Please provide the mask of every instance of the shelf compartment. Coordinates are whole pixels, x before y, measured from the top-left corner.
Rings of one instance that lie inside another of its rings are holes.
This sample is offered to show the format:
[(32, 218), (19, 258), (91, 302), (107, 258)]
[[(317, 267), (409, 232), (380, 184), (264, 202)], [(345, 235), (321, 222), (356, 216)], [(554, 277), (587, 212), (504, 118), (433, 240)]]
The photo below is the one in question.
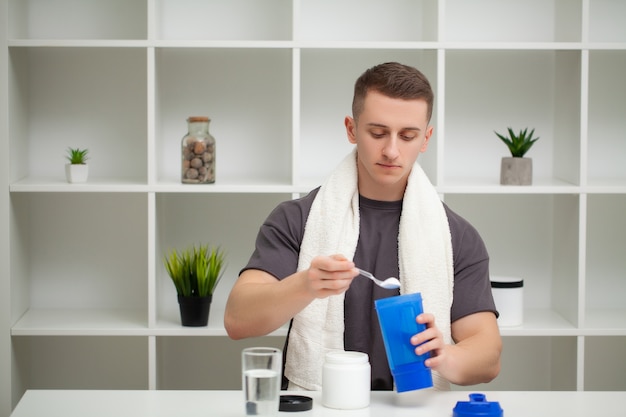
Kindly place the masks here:
[(14, 389), (18, 398), (25, 389), (148, 389), (147, 381), (148, 367), (148, 339), (144, 337), (95, 337), (52, 336), (48, 337), (12, 337), (13, 353), (16, 365), (14, 378), (16, 382), (14, 388), (21, 384), (21, 389)]
[(607, 308), (593, 308), (587, 309), (585, 317), (585, 323), (584, 334), (592, 336), (608, 335), (613, 336), (626, 336), (626, 308), (620, 308), (611, 307)]
[[(447, 205), (454, 211), (469, 221), (480, 233), (490, 254), (490, 273), (494, 276), (514, 276), (524, 280), (524, 311), (537, 309), (552, 311), (574, 326), (578, 325), (578, 284), (579, 197), (575, 195), (480, 195), (446, 194), (444, 198)], [(545, 324), (535, 323), (534, 326), (553, 327), (553, 321), (547, 317)], [(562, 331), (570, 332), (572, 327), (563, 323)]]
[(587, 319), (585, 323), (594, 326), (603, 326), (626, 330), (626, 315), (622, 314), (609, 321), (598, 319), (607, 316), (601, 313), (608, 310), (624, 311), (624, 305), (623, 294), (626, 294), (626, 282), (625, 278), (626, 262), (624, 255), (624, 249), (626, 245), (626, 221), (623, 216), (626, 211), (626, 196), (615, 194), (595, 194), (587, 196), (587, 226), (585, 303)]
[(500, 332), (502, 336), (577, 336), (581, 334), (581, 331), (561, 315), (554, 311), (545, 309), (524, 309), (523, 314), (523, 324), (519, 326), (500, 326)]
[[(399, 50), (323, 49), (306, 49), (301, 51), (301, 67), (300, 148), (297, 157), (297, 182), (320, 185), (323, 181), (351, 150), (354, 145), (350, 144), (347, 137), (344, 124), (344, 116), (352, 116), (352, 103), (355, 81), (367, 69), (382, 62), (396, 61), (417, 67), (427, 76), (437, 97), (437, 58), (436, 51), (428, 50)], [(420, 162), (432, 181), (436, 182), (436, 159), (437, 151), (436, 138), (432, 137), (428, 151), (420, 157)], [(434, 109), (432, 123), (436, 124), (436, 110)], [(434, 137), (438, 132), (435, 127)]]
[(211, 118), (209, 130), (216, 140), (216, 184), (223, 180), (246, 180), (253, 183), (262, 180), (278, 183), (291, 183), (292, 133), (292, 90), (291, 51), (283, 49), (196, 49), (161, 48), (156, 51), (156, 110), (157, 114), (156, 139), (156, 158), (157, 180), (165, 182), (180, 182), (181, 162), (181, 141), (187, 130), (186, 118), (203, 115)]
[(300, 12), (296, 23), (298, 39), (320, 41), (436, 41), (437, 37), (438, 5), (436, 0), (420, 0), (416, 1), (392, 0), (381, 2), (370, 0), (354, 0), (337, 2), (332, 0), (302, 0), (300, 7)]
[(231, 0), (227, 2), (219, 0), (212, 0), (199, 2), (194, 0), (156, 0), (156, 15), (157, 35), (159, 39), (172, 40), (182, 39), (189, 40), (290, 40), (292, 24), (292, 2), (286, 2), (282, 0)]
[(626, 150), (626, 143), (624, 139), (624, 132), (626, 128), (626, 121), (624, 117), (626, 113), (626, 85), (623, 81), (623, 75), (626, 71), (626, 51), (589, 51), (589, 75), (588, 170), (589, 184), (594, 186), (609, 185), (626, 187), (626, 165), (623, 160)]
[(14, 321), (28, 309), (127, 309), (144, 311), (144, 321), (147, 322), (147, 224), (143, 219), (147, 210), (147, 197), (140, 194), (19, 193), (10, 195), (13, 209), (11, 249), (12, 257), (12, 299), (14, 303)]
[(112, 309), (107, 310), (85, 309), (59, 309), (30, 309), (22, 316), (12, 328), (11, 332), (12, 336), (127, 336), (148, 335), (146, 310)]
[(589, 40), (592, 42), (626, 42), (626, 3), (620, 0), (593, 0), (589, 2)]
[(525, 156), (533, 159), (533, 179), (543, 183), (562, 181), (576, 185), (580, 184), (580, 117), (581, 89), (580, 74), (581, 56), (579, 51), (518, 50), (514, 51), (476, 50), (447, 50), (445, 60), (446, 76), (444, 162), (444, 182), (454, 182), (461, 178), (493, 185), (499, 184), (501, 157), (512, 156), (505, 144), (495, 135), (494, 131), (504, 134), (509, 126), (516, 132), (527, 127), (535, 129), (535, 135), (540, 138)]
[(9, 37), (16, 39), (146, 39), (147, 33), (147, 0), (114, 0), (97, 2), (93, 1), (59, 0), (42, 1), (38, 0), (9, 0)]
[(544, 337), (506, 337), (502, 337), (503, 345), (501, 360), (501, 371), (498, 377), (489, 383), (463, 387), (453, 386), (453, 390), (504, 391), (521, 391), (525, 390), (546, 391), (553, 391), (576, 390), (577, 338), (564, 336)]
[(584, 389), (587, 391), (622, 391), (626, 390), (626, 362), (624, 359), (624, 352), (626, 352), (626, 336), (617, 337), (605, 336), (600, 337), (585, 337), (584, 382)]
[(9, 48), (10, 84), (9, 92), (11, 125), (9, 135), (11, 158), (11, 180), (15, 181), (28, 177), (64, 180), (64, 167), (68, 147), (89, 148), (89, 178), (124, 178), (147, 182), (146, 77), (146, 51), (130, 48)]
[(198, 389), (211, 390), (241, 390), (241, 350), (248, 347), (265, 346), (283, 349), (285, 337), (278, 337), (266, 336), (235, 341), (226, 337), (200, 338), (174, 337), (157, 337), (156, 343), (157, 357), (157, 389), (164, 390), (194, 390)]
[(228, 295), (241, 270), (247, 263), (253, 252), (258, 230), (272, 210), (281, 202), (291, 199), (291, 194), (173, 194), (163, 193), (156, 196), (156, 290), (156, 321), (159, 334), (168, 333), (182, 334), (190, 330), (181, 326), (176, 292), (175, 288), (162, 263), (163, 256), (171, 249), (181, 250), (195, 244), (203, 243), (222, 247), (226, 255), (226, 270), (214, 293), (209, 318), (209, 328), (199, 329), (202, 334), (226, 335), (223, 325), (224, 309)]
[[(483, 42), (581, 42), (581, 29), (582, 9), (581, 0), (570, 1), (550, 0), (520, 0), (514, 1), (484, 0), (469, 2), (462, 0), (447, 0), (445, 13), (446, 25), (445, 41)], [(532, 30), (529, 30), (529, 22), (532, 22)]]

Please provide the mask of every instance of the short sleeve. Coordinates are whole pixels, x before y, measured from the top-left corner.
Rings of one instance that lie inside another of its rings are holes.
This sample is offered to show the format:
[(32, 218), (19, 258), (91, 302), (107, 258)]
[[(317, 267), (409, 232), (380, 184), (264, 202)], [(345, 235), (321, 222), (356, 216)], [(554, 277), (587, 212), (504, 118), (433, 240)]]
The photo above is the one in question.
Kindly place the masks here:
[(484, 242), (476, 229), (466, 220), (445, 205), (451, 232), (455, 275), (454, 279), (453, 300), (451, 311), (451, 321), (453, 322), (468, 315), (479, 312), (490, 311), (497, 315), (496, 309), (491, 290), (489, 275), (489, 256)]
[(274, 276), (278, 279), (282, 279), (296, 272), (298, 263), (300, 247), (304, 233), (305, 224), (313, 201), (317, 193), (317, 189), (302, 198), (283, 202), (276, 207), (261, 226), (257, 235), (254, 251), (249, 261), (240, 273), (248, 269), (255, 269), (262, 270)]

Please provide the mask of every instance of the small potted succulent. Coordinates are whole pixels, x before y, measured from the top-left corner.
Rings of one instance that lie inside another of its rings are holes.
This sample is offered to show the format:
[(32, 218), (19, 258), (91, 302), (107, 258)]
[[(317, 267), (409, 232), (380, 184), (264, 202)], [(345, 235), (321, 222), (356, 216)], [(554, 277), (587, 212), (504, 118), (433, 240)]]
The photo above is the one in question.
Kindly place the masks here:
[(207, 326), (212, 296), (214, 291), (223, 274), (225, 267), (225, 255), (220, 247), (210, 247), (204, 243), (200, 245), (178, 251), (174, 249), (170, 250), (163, 260), (167, 272), (175, 286), (180, 310), (182, 326)]
[(511, 157), (503, 157), (501, 161), (501, 167), (500, 184), (505, 185), (532, 185), (532, 159), (524, 156), (532, 146), (540, 137), (534, 137), (535, 128), (528, 132), (528, 128), (521, 130), (516, 134), (510, 126), (508, 129), (508, 137), (497, 132), (493, 132), (505, 143), (511, 153)]
[(86, 162), (87, 160), (88, 149), (74, 148), (69, 147), (67, 151), (66, 159), (70, 162), (65, 165), (66, 180), (70, 183), (83, 183), (87, 181), (88, 175), (88, 166)]

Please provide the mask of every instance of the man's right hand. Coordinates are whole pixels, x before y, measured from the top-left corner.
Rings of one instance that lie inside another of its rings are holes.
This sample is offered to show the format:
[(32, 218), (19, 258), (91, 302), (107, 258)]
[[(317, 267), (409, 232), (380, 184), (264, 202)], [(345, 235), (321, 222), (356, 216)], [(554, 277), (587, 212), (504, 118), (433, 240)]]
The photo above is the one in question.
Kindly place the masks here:
[(231, 291), (226, 306), (224, 318), (224, 325), (229, 336), (235, 340), (244, 338), (261, 336), (269, 334), (287, 323), (297, 314), (315, 299), (343, 293), (348, 289), (352, 281), (358, 274), (353, 262), (338, 254), (330, 256), (318, 256), (313, 258), (308, 269), (297, 272), (281, 280), (264, 271), (252, 269), (244, 271), (238, 278)]

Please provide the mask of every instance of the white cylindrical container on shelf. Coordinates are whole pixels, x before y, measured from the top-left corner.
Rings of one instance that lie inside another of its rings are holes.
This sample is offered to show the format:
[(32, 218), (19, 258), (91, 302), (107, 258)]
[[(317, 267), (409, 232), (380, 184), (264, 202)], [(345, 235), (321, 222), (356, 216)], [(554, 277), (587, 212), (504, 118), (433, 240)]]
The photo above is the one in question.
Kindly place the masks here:
[(494, 276), (491, 279), (491, 287), (496, 307), (499, 313), (498, 322), (499, 326), (519, 326), (523, 324), (523, 279), (514, 277)]
[(326, 407), (337, 409), (357, 409), (369, 406), (370, 398), (371, 376), (371, 369), (368, 355), (362, 352), (346, 351), (331, 351), (326, 354), (322, 372), (322, 404)]

